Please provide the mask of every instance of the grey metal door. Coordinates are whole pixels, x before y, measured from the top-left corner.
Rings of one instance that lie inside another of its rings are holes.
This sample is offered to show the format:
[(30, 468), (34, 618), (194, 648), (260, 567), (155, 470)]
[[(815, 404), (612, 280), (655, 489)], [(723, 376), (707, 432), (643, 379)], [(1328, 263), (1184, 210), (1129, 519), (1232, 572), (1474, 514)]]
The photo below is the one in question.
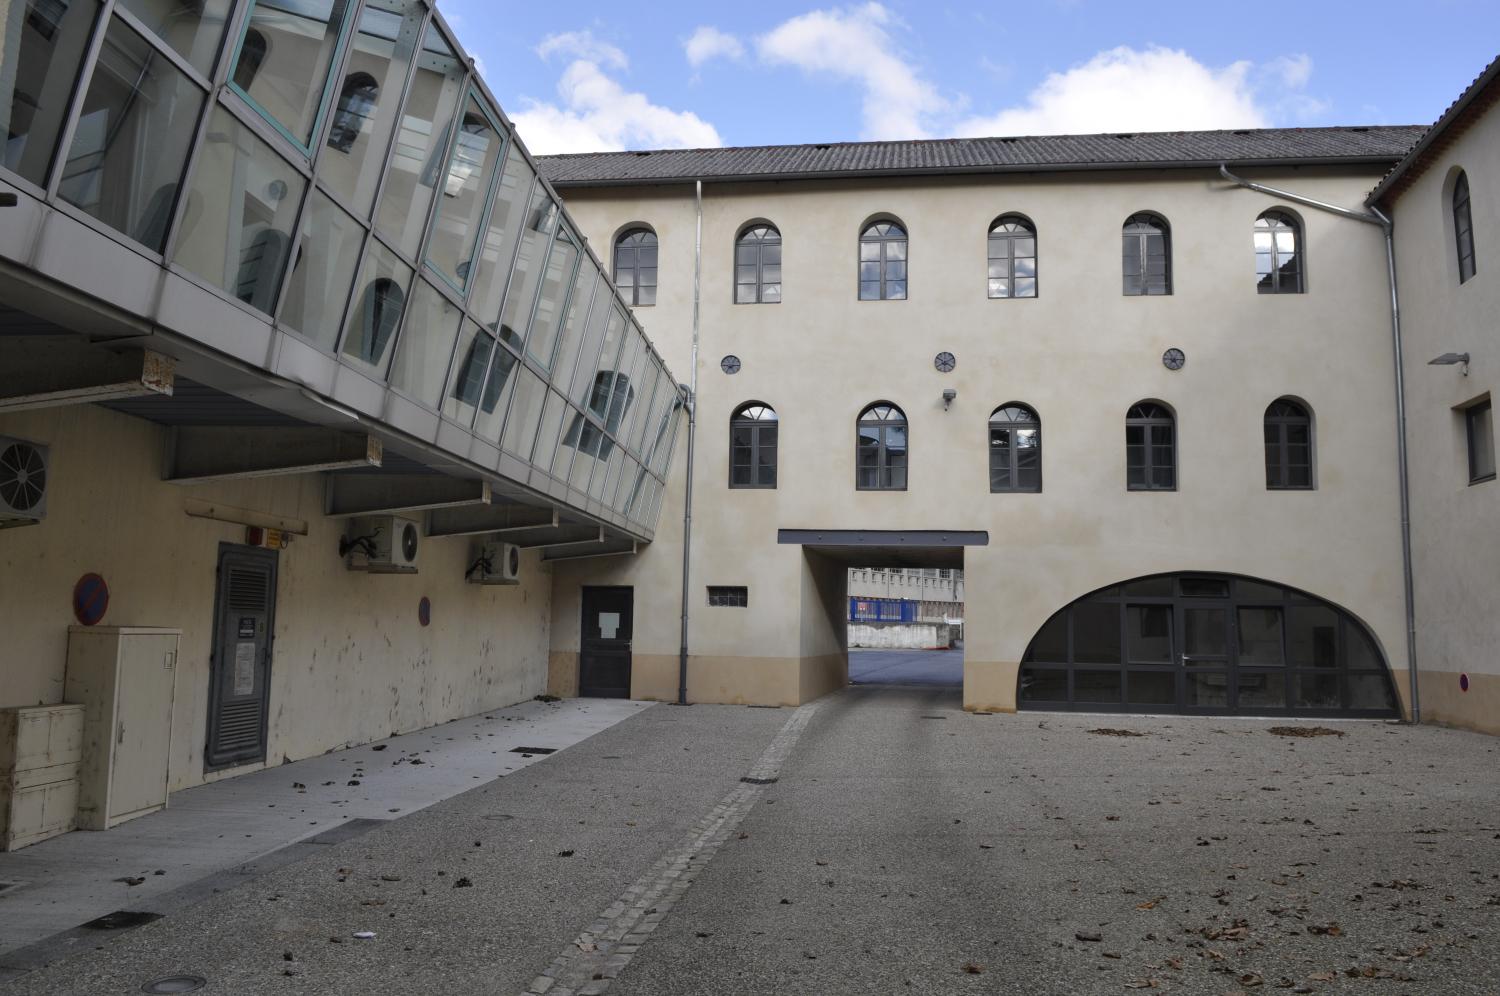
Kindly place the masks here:
[(583, 696), (628, 698), (630, 694), (633, 620), (633, 587), (584, 587), (582, 594), (582, 622), (579, 685), (579, 694)]
[(208, 734), (205, 755), (206, 769), (263, 761), (265, 756), (277, 568), (277, 552), (225, 543), (221, 544), (216, 589), (216, 616), (209, 696)]

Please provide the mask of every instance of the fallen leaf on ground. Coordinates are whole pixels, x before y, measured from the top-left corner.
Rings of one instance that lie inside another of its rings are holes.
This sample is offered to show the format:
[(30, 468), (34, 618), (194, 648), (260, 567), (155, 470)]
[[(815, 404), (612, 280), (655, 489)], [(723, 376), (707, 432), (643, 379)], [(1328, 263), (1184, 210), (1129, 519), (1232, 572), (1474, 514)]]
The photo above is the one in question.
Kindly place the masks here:
[(1344, 737), (1345, 733), (1341, 731), (1319, 726), (1280, 726), (1270, 728), (1266, 731), (1273, 735), (1296, 738), (1308, 738), (1328, 736)]
[(968, 974), (981, 974), (984, 970), (983, 966), (972, 962), (967, 962), (962, 966), (962, 970)]
[(1120, 737), (1143, 737), (1148, 734), (1130, 730), (1115, 728), (1096, 728), (1086, 732), (1096, 735)]

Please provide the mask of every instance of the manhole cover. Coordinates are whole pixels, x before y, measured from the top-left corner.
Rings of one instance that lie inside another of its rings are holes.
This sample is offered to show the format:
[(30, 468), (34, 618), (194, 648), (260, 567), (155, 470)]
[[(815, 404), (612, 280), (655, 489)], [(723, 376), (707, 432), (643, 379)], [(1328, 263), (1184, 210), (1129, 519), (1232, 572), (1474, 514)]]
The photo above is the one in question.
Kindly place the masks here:
[(176, 975), (146, 983), (141, 988), (142, 992), (154, 994), (169, 994), (194, 992), (206, 985), (206, 979), (193, 975)]
[(147, 912), (126, 911), (122, 910), (106, 914), (83, 924), (84, 928), (99, 930), (117, 930), (138, 927), (161, 918), (162, 914)]
[(534, 755), (546, 755), (556, 752), (557, 748), (535, 747), (518, 747), (513, 749), (509, 752), (516, 753)]

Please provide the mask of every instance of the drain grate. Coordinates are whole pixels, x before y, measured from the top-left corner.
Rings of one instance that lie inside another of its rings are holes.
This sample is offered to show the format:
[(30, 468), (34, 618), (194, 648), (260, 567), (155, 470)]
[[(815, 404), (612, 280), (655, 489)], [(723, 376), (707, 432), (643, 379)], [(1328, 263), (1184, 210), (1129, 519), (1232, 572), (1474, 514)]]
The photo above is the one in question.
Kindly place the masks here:
[(83, 924), (83, 928), (98, 930), (118, 930), (138, 927), (162, 918), (162, 914), (155, 913), (119, 910), (104, 915)]
[(511, 749), (510, 753), (516, 753), (528, 755), (547, 755), (556, 752), (557, 748), (537, 747), (518, 747)]
[(760, 778), (748, 776), (744, 776), (740, 778), (741, 783), (746, 783), (754, 785), (767, 785), (777, 783), (779, 779), (775, 777), (767, 778)]
[(194, 992), (206, 985), (206, 979), (195, 975), (175, 975), (143, 984), (141, 988), (141, 992), (153, 994), (170, 994)]
[(930, 720), (946, 720), (948, 717), (940, 715), (924, 715), (919, 718)]

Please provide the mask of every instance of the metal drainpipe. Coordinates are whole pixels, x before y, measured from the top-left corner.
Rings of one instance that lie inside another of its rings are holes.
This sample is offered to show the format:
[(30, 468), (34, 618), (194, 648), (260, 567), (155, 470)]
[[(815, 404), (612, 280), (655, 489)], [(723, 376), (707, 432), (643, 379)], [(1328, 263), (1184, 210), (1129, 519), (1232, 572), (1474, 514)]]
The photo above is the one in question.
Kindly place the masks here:
[(689, 425), (687, 445), (682, 574), (681, 619), (678, 696), (677, 705), (687, 705), (687, 684), (689, 645), (691, 525), (692, 515), (696, 420), (696, 394), (699, 342), (702, 229), (702, 180), (695, 182), (695, 208), (696, 220), (695, 237), (691, 358), (687, 406)]
[(1369, 213), (1361, 213), (1297, 194), (1245, 180), (1231, 173), (1222, 163), (1219, 172), (1227, 180), (1241, 187), (1309, 206), (1381, 228), (1385, 239), (1387, 271), (1390, 299), (1397, 423), (1397, 449), (1405, 615), (1411, 710), (1411, 719), (1414, 724), (1420, 722), (1420, 705), (1416, 645), (1416, 633), (1410, 519), (1410, 498), (1405, 397), (1399, 298), (1393, 239), (1393, 224), (1390, 218), (1376, 208), (1371, 208)]

